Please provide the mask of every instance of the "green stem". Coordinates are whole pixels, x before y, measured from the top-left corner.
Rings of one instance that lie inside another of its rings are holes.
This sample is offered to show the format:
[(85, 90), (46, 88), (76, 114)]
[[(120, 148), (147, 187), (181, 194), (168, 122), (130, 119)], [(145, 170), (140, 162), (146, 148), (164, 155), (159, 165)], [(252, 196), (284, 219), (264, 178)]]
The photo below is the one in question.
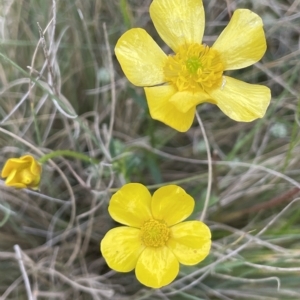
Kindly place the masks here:
[(48, 161), (48, 160), (56, 157), (65, 156), (73, 157), (78, 159), (84, 161), (95, 164), (98, 164), (100, 161), (96, 159), (90, 157), (84, 154), (69, 150), (58, 150), (51, 152), (42, 156), (39, 160), (40, 163), (43, 164)]
[(123, 18), (123, 20), (128, 30), (129, 29), (132, 27), (132, 17), (130, 13), (129, 4), (128, 6), (127, 0), (120, 0), (120, 5), (121, 11)]
[(11, 211), (8, 205), (7, 203), (7, 205), (8, 207), (5, 206), (0, 204), (0, 211), (1, 209), (4, 213), (3, 221), (2, 219), (0, 222), (0, 228), (5, 225), (5, 224), (9, 218), (9, 217), (11, 213)]

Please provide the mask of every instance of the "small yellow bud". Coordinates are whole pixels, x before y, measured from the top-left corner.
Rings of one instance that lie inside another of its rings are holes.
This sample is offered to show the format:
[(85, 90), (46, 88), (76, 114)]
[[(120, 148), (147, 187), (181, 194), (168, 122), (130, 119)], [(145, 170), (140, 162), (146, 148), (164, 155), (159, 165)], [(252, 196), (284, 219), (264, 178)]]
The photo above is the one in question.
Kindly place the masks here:
[(18, 188), (29, 188), (37, 190), (39, 185), (41, 176), (42, 168), (40, 164), (32, 155), (26, 155), (19, 158), (11, 158), (7, 160), (2, 170), (1, 177), (6, 178), (5, 184), (8, 186), (12, 186)]

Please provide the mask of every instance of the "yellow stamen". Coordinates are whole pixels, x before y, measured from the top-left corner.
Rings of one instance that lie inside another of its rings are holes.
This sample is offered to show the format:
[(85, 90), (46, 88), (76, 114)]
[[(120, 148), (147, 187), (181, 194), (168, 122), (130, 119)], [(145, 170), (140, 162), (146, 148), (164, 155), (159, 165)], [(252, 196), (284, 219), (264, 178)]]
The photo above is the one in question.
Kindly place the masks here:
[(165, 80), (174, 86), (180, 91), (189, 91), (193, 92), (206, 91), (213, 88), (220, 87), (222, 84), (222, 76), (224, 69), (219, 53), (215, 50), (205, 45), (195, 43), (188, 45), (184, 45), (180, 47), (175, 55), (169, 55), (166, 63), (164, 69)]
[(144, 224), (141, 228), (141, 239), (143, 243), (146, 247), (160, 247), (165, 245), (168, 240), (170, 236), (170, 230), (167, 225), (164, 221), (161, 221), (152, 219), (148, 221), (144, 223)]

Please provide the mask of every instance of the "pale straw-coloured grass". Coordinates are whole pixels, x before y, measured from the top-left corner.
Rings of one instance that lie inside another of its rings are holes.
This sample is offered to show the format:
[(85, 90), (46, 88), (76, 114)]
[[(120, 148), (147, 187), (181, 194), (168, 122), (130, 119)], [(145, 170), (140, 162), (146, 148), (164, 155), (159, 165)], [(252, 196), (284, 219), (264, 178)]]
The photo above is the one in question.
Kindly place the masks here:
[[(204, 39), (207, 44), (212, 44), (236, 8), (250, 8), (263, 17), (268, 44), (267, 53), (260, 62), (245, 70), (231, 72), (237, 79), (268, 85), (272, 90), (272, 102), (264, 118), (252, 123), (237, 123), (227, 118), (215, 106), (203, 105), (198, 107), (202, 130), (196, 120), (193, 127), (187, 133), (181, 134), (150, 118), (142, 89), (132, 86), (124, 76), (114, 55), (113, 48), (119, 36), (130, 27), (144, 27), (162, 45), (149, 18), (148, 8), (151, 1), (123, 0), (60, 1), (37, 1), (3, 0), (0, 4), (0, 121), (1, 166), (8, 157), (17, 157), (28, 152), (38, 158), (55, 150), (73, 150), (87, 155), (98, 160), (97, 165), (69, 157), (52, 158), (44, 166), (40, 191), (10, 189), (1, 180), (0, 205), (0, 299), (227, 299), (300, 299), (300, 244), (299, 240), (300, 214), (299, 98), (300, 90), (299, 74), (300, 2), (296, 0), (282, 1), (216, 0), (204, 2), (207, 26)], [(175, 183), (185, 188), (197, 200), (193, 218), (204, 219), (212, 230), (213, 244), (209, 257), (199, 265), (181, 268), (178, 278), (171, 284), (159, 290), (151, 290), (142, 286), (135, 278), (134, 273), (116, 273), (108, 268), (99, 250), (100, 240), (109, 229), (118, 225), (108, 216), (107, 207), (111, 194), (127, 181), (144, 183), (153, 191), (163, 184)], [(211, 150), (211, 157), (207, 155), (207, 149)], [(207, 141), (202, 137), (205, 131)]]

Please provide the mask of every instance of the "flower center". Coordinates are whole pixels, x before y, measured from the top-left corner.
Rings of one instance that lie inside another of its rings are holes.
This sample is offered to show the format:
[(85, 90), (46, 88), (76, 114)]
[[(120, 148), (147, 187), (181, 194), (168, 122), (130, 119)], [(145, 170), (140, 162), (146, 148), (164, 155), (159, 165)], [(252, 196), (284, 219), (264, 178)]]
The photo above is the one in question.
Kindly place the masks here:
[(146, 247), (160, 247), (165, 245), (168, 240), (170, 236), (170, 230), (167, 225), (164, 221), (161, 221), (152, 219), (150, 220), (145, 222), (143, 226), (141, 228), (141, 239), (143, 243)]
[(205, 91), (212, 88), (215, 88), (222, 85), (222, 76), (224, 69), (219, 53), (215, 50), (205, 45), (194, 43), (193, 44), (180, 46), (176, 54), (168, 56), (167, 61), (164, 67), (164, 72), (165, 80), (174, 86), (180, 91), (189, 91), (194, 92)]

